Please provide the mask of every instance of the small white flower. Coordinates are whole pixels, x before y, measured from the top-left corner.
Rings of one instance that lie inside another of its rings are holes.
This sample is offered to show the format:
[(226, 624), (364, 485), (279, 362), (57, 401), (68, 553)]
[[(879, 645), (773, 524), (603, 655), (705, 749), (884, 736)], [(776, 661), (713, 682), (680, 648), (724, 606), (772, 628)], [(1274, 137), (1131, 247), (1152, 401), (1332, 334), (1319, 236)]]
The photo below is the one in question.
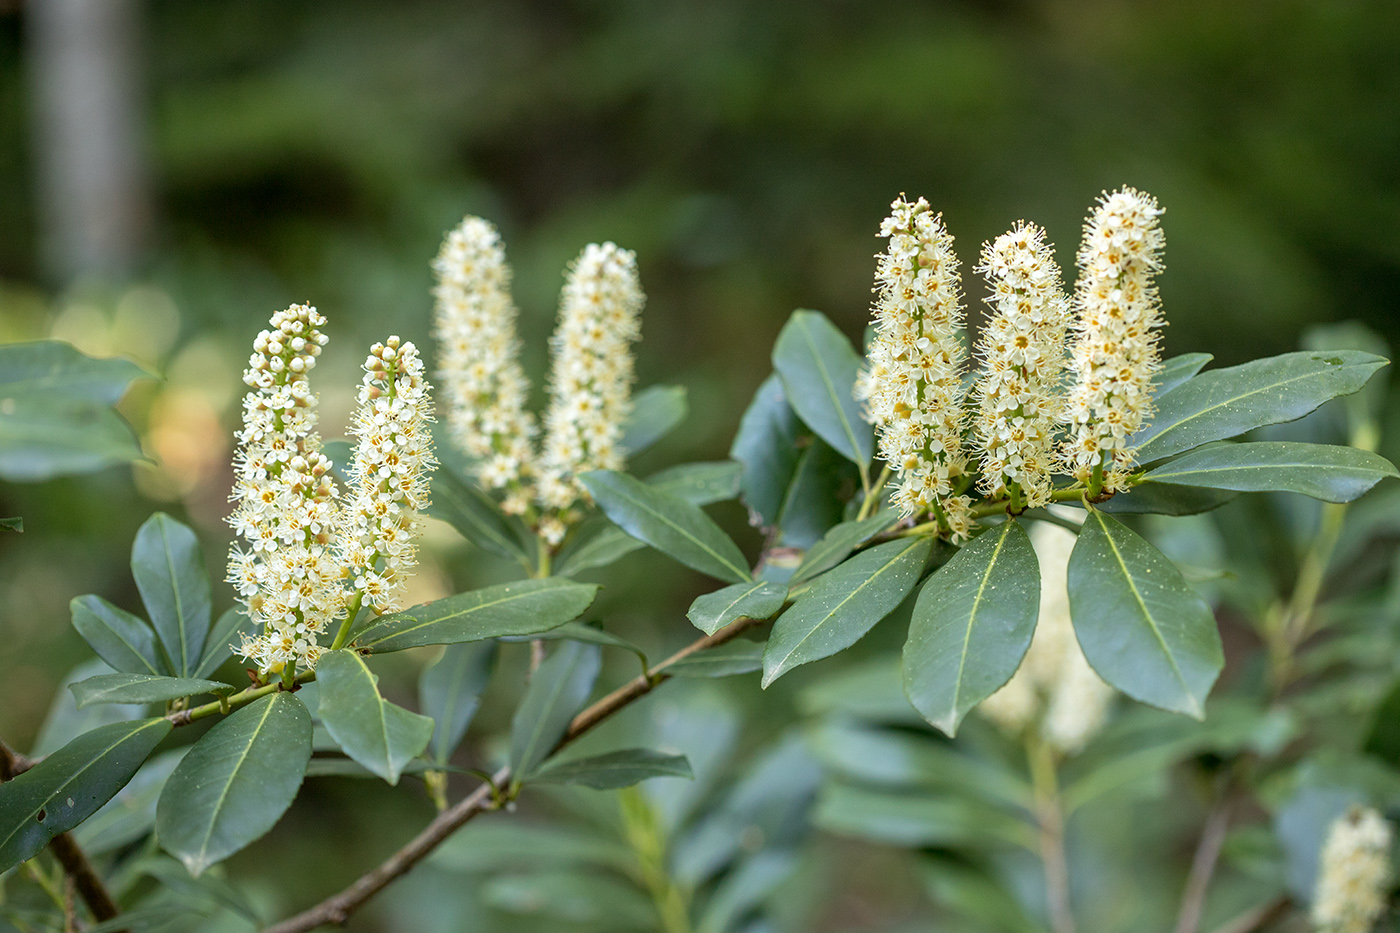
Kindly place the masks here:
[(1310, 917), (1318, 933), (1368, 933), (1385, 910), (1390, 878), (1390, 852), (1394, 829), (1374, 808), (1354, 806), (1349, 812), (1333, 821), (1320, 855), (1320, 866)]

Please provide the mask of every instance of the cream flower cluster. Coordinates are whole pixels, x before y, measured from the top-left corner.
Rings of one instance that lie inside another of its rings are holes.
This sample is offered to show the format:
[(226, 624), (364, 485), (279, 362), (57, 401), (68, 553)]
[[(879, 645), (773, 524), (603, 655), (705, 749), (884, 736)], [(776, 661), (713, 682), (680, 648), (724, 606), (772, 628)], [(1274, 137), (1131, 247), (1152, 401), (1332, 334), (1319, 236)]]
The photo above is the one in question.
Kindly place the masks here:
[(1067, 585), (1067, 567), (1077, 535), (1065, 529), (1045, 522), (1035, 522), (1030, 532), (1041, 566), (1041, 599), (1038, 624), (1030, 647), (1022, 663), (1009, 682), (978, 706), (980, 711), (1007, 732), (1018, 735), (1037, 721), (1041, 738), (1064, 754), (1076, 754), (1103, 726), (1115, 691), (1102, 681), (1090, 667), (1077, 642), (1071, 622)]
[(245, 545), (233, 547), (227, 572), (259, 634), (245, 637), (240, 651), (263, 671), (277, 673), (291, 662), (313, 667), (320, 650), (316, 639), (343, 610), (342, 570), (335, 553), (334, 542), (339, 516), (336, 490), (317, 430), (317, 397), (309, 389), (308, 374), (327, 339), (319, 329), (326, 321), (313, 307), (294, 305), (273, 315), (269, 328), (258, 335), (243, 381), (252, 389), (245, 396), (232, 500), (237, 503), (229, 522)]
[(980, 490), (988, 496), (1001, 497), (1011, 491), (1012, 499), (1032, 508), (1048, 503), (1052, 487), (1054, 435), (1061, 407), (1059, 382), (1065, 366), (1065, 333), (1070, 321), (1069, 301), (1062, 288), (1059, 268), (1041, 227), (1023, 222), (984, 247), (978, 268), (992, 288), (987, 302), (996, 310), (979, 339), (978, 352), (983, 364), (976, 388), (977, 409), (974, 432), (980, 454)]
[(341, 561), (352, 578), (353, 589), (380, 615), (398, 610), (406, 579), (416, 564), (416, 547), (423, 523), (422, 512), (429, 504), (429, 474), (435, 467), (429, 423), (432, 419), (432, 403), (416, 346), (395, 336), (373, 346), (363, 367), (365, 372), (358, 396), (358, 405), (350, 432), (358, 441), (349, 470), (345, 528), (340, 540)]
[(592, 469), (621, 469), (625, 453), (619, 446), (623, 423), (631, 411), (630, 388), (635, 378), (631, 344), (640, 337), (640, 313), (645, 300), (639, 281), (634, 253), (610, 243), (588, 245), (570, 268), (561, 297), (558, 328), (552, 338), (552, 372), (540, 484), (540, 502), (553, 513), (542, 520), (539, 529), (549, 543), (557, 544), (574, 516), (570, 507), (585, 494), (575, 475)]
[(533, 465), (532, 439), (536, 432), (535, 418), (525, 407), (530, 386), (518, 361), (519, 345), (515, 327), (517, 311), (510, 295), (511, 274), (497, 228), (481, 218), (469, 216), (447, 236), (433, 264), (438, 283), (435, 289), (434, 335), (439, 347), (438, 379), (447, 401), (446, 421), (453, 440), (473, 461), (472, 468), (484, 486), (507, 490), (502, 505), (507, 513), (522, 514), (528, 509), (532, 493), (528, 485)]
[(874, 313), (875, 337), (870, 347), (868, 367), (857, 385), (857, 395), (868, 401), (868, 417), (878, 428), (880, 457), (895, 471), (898, 482), (892, 498), (905, 516), (935, 512), (954, 537), (965, 537), (970, 527), (969, 501), (960, 488), (967, 461), (962, 448), (963, 417), (961, 369), (967, 355), (959, 336), (963, 327), (958, 260), (953, 249), (953, 238), (924, 198), (912, 203), (900, 198), (892, 203), (890, 216), (881, 224), (880, 235), (889, 239), (887, 250), (878, 256)]
[(1160, 306), (1153, 278), (1159, 270), (1164, 238), (1158, 219), (1162, 212), (1154, 198), (1127, 186), (1104, 196), (1086, 224), (1078, 259), (1080, 272), (1074, 298), (1078, 315), (1070, 362), (1075, 381), (1067, 400), (1065, 418), (1070, 430), (1061, 454), (1064, 468), (1084, 483), (1102, 467), (1105, 490), (1121, 491), (1135, 455), (1127, 440), (1152, 414), (1151, 379), (1159, 367)]
[(1390, 853), (1394, 828), (1375, 810), (1368, 807), (1355, 807), (1332, 823), (1320, 855), (1320, 866), (1310, 917), (1318, 933), (1368, 933), (1385, 909), (1390, 878)]

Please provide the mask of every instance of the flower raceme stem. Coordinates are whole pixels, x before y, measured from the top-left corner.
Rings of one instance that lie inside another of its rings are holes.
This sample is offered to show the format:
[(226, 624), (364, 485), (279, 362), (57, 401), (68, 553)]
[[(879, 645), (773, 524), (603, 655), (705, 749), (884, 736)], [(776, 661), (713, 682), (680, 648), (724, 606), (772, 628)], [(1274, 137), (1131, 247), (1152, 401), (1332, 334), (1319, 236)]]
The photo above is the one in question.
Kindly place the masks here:
[(539, 524), (540, 533), (551, 546), (558, 543), (578, 514), (573, 505), (586, 495), (575, 475), (594, 469), (622, 469), (625, 453), (619, 446), (623, 425), (631, 410), (630, 389), (635, 377), (632, 344), (640, 337), (640, 313), (645, 302), (637, 270), (635, 254), (610, 243), (588, 245), (570, 267), (561, 296), (558, 328), (552, 338), (552, 369), (538, 500), (548, 513)]
[(1158, 221), (1162, 211), (1155, 199), (1128, 186), (1103, 196), (1086, 223), (1077, 259), (1080, 272), (1073, 301), (1077, 313), (1070, 367), (1075, 379), (1067, 400), (1064, 420), (1069, 429), (1060, 456), (1063, 468), (1095, 493), (1122, 491), (1135, 456), (1127, 440), (1152, 415), (1151, 380), (1160, 365), (1159, 329), (1163, 323), (1153, 278), (1160, 269), (1164, 237)]
[(992, 288), (987, 302), (995, 310), (977, 344), (982, 369), (976, 385), (977, 412), (973, 430), (980, 456), (980, 491), (992, 498), (1009, 496), (1015, 506), (1037, 507), (1048, 503), (1052, 488), (1054, 433), (1062, 405), (1059, 383), (1065, 364), (1065, 332), (1070, 321), (1069, 304), (1051, 246), (1040, 227), (1022, 222), (984, 247), (978, 268)]
[(471, 459), (475, 475), (486, 487), (505, 490), (501, 508), (509, 514), (525, 514), (531, 506), (534, 456), (533, 439), (537, 431), (534, 415), (525, 408), (530, 385), (518, 360), (520, 345), (515, 326), (518, 313), (510, 294), (511, 272), (498, 230), (483, 218), (468, 216), (447, 236), (432, 266), (436, 275), (433, 334), (439, 345), (438, 381), (446, 400), (444, 416), (452, 441)]
[(1353, 807), (1349, 812), (1333, 821), (1320, 854), (1320, 865), (1310, 917), (1317, 933), (1369, 933), (1386, 908), (1390, 876), (1390, 852), (1394, 827), (1371, 807)]
[(958, 260), (953, 250), (953, 238), (924, 198), (911, 203), (901, 197), (893, 202), (879, 233), (890, 242), (878, 259), (874, 313), (875, 338), (870, 347), (868, 365), (857, 384), (856, 394), (868, 402), (868, 417), (878, 428), (880, 457), (894, 469), (897, 485), (892, 499), (906, 518), (933, 512), (953, 538), (965, 538), (970, 528), (969, 498), (961, 494), (967, 462), (962, 445), (964, 422), (961, 370), (967, 355), (959, 336), (964, 326)]

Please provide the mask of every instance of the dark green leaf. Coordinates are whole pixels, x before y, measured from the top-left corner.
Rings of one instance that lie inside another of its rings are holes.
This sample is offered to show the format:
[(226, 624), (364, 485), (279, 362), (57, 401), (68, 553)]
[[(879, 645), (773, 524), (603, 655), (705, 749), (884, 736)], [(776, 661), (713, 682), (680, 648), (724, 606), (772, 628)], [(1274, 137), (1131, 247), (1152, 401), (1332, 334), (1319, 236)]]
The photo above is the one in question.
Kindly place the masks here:
[(884, 508), (863, 520), (844, 522), (833, 527), (815, 544), (809, 549), (790, 581), (793, 586), (818, 575), (836, 566), (848, 557), (854, 549), (895, 524), (898, 519), (898, 509)]
[(787, 587), (780, 584), (766, 581), (742, 582), (698, 597), (694, 600), (687, 613), (688, 619), (699, 629), (709, 635), (740, 618), (767, 619), (781, 608), (787, 597)]
[(633, 885), (610, 876), (557, 871), (526, 874), (499, 875), (482, 884), (481, 899), (495, 909), (534, 918), (530, 924), (539, 930), (545, 918), (577, 924), (590, 924), (611, 931), (637, 930), (651, 931), (656, 929), (656, 915), (650, 901)]
[(981, 871), (946, 857), (930, 857), (923, 860), (921, 875), (932, 902), (975, 920), (991, 929), (1013, 933), (1042, 933), (1042, 927), (1027, 916), (1014, 895), (1006, 888)]
[(1400, 681), (1397, 681), (1386, 693), (1376, 708), (1364, 740), (1364, 752), (1375, 756), (1393, 767), (1400, 766)]
[(870, 463), (873, 447), (872, 429), (862, 416), (859, 404), (854, 397), (854, 386), (860, 367), (860, 358), (845, 336), (823, 315), (815, 311), (799, 310), (792, 314), (776, 341), (772, 354), (773, 364), (782, 381), (786, 398), (799, 417), (838, 453), (862, 467)]
[(95, 925), (85, 928), (86, 933), (143, 933), (148, 930), (168, 930), (173, 922), (189, 918), (192, 912), (190, 906), (185, 903), (173, 902), (171, 903), (158, 903), (123, 912), (119, 916)]
[(556, 648), (533, 674), (525, 694), (513, 717), (509, 759), (514, 783), (518, 784), (550, 754), (563, 736), (573, 716), (583, 705), (591, 691), (600, 668), (600, 650), (593, 645), (570, 641)]
[(536, 634), (574, 619), (590, 605), (598, 588), (595, 584), (579, 584), (560, 576), (514, 582), (448, 597), (382, 617), (356, 638), (358, 646), (380, 653), (427, 645), (469, 642), (508, 635)]
[(699, 506), (731, 500), (738, 496), (743, 466), (732, 460), (681, 464), (674, 466), (651, 475), (644, 481), (649, 485)]
[(562, 576), (571, 576), (588, 569), (609, 565), (627, 554), (645, 547), (645, 543), (632, 537), (600, 515), (593, 515), (583, 521), (561, 550), (554, 565), (555, 573)]
[(549, 762), (529, 776), (530, 783), (579, 784), (596, 789), (607, 790), (627, 787), (653, 777), (676, 777), (693, 778), (690, 764), (684, 755), (671, 755), (648, 749), (631, 748), (589, 757)]
[(1095, 506), (1102, 511), (1114, 514), (1139, 514), (1152, 513), (1173, 516), (1194, 515), (1215, 509), (1238, 497), (1238, 493), (1227, 490), (1209, 489), (1185, 486), (1176, 486), (1151, 482), (1141, 482)]
[(764, 644), (743, 639), (736, 639), (727, 643), (692, 654), (666, 667), (665, 672), (671, 676), (697, 678), (717, 678), (749, 673), (761, 669)]
[(767, 527), (775, 524), (798, 460), (797, 439), (802, 427), (795, 413), (787, 402), (780, 379), (775, 372), (760, 385), (743, 417), (729, 453), (731, 459), (742, 464), (741, 493), (750, 511), (751, 523)]
[(497, 871), (504, 867), (526, 867), (535, 869), (566, 864), (593, 865), (627, 871), (635, 865), (635, 856), (624, 843), (598, 831), (522, 822), (519, 817), (501, 814), (501, 818), (489, 815), (475, 820), (452, 835), (431, 856), (431, 864), (459, 872)]
[(783, 882), (794, 876), (800, 864), (797, 855), (792, 851), (765, 850), (748, 856), (719, 882), (709, 899), (697, 929), (697, 933), (724, 933), (734, 928), (734, 924), (763, 903)]
[(130, 866), (130, 870), (155, 878), (164, 886), (196, 901), (211, 902), (237, 913), (258, 926), (262, 926), (258, 915), (234, 887), (211, 873), (192, 880), (187, 871), (177, 862), (162, 855), (143, 859)]
[(239, 634), (245, 631), (250, 632), (255, 626), (241, 607), (234, 606), (225, 611), (214, 624), (206, 641), (204, 653), (194, 674), (198, 678), (206, 678), (216, 670), (230, 657), (235, 646), (240, 643)]
[(780, 531), (777, 542), (780, 546), (806, 549), (815, 545), (825, 533), (843, 518), (843, 494), (847, 485), (858, 489), (858, 479), (852, 466), (821, 440), (815, 439), (801, 453), (781, 504), (776, 523)]
[(1327, 352), (1301, 351), (1202, 373), (1160, 398), (1152, 422), (1129, 440), (1137, 449), (1138, 462), (1147, 463), (1192, 449), (1208, 442), (1233, 437), (1257, 427), (1299, 419), (1330, 399), (1357, 392), (1386, 361), (1365, 352), (1340, 350)]
[(1192, 378), (1208, 363), (1214, 358), (1210, 353), (1187, 353), (1165, 360), (1161, 368), (1152, 381), (1154, 393), (1158, 398)]
[(1039, 611), (1039, 563), (1029, 537), (1013, 518), (975, 538), (956, 554), (923, 585), (916, 603), (903, 656), (903, 684), (910, 701), (930, 723), (951, 737), (967, 712), (1006, 683), (1018, 668), (1030, 644)]
[(121, 672), (163, 675), (171, 672), (159, 649), (154, 631), (141, 619), (93, 594), (73, 598), (70, 604), (73, 626), (96, 653), (113, 668)]
[(233, 692), (236, 688), (227, 684), (202, 679), (170, 677), (146, 674), (117, 673), (96, 676), (71, 685), (79, 709), (96, 703), (154, 703), (206, 693)]
[(911, 537), (890, 541), (861, 553), (820, 578), (796, 603), (775, 622), (765, 651), (763, 684), (765, 688), (784, 673), (797, 666), (830, 656), (853, 644), (901, 603), (917, 582), (932, 547), (932, 538)]
[(489, 680), (497, 652), (496, 645), (493, 641), (448, 645), (441, 658), (422, 673), (419, 682), (419, 708), (436, 723), (430, 747), (432, 760), (446, 764), (459, 745), (480, 703), (480, 696)]
[(56, 751), (74, 739), (99, 727), (145, 717), (146, 711), (143, 706), (122, 704), (98, 705), (79, 710), (71, 690), (67, 689), (71, 684), (101, 674), (112, 673), (111, 667), (95, 656), (77, 665), (60, 680), (54, 693), (47, 713), (29, 753), (30, 758), (38, 758)]
[(99, 810), (73, 831), (75, 840), (90, 856), (104, 853), (124, 847), (146, 835), (154, 826), (157, 802), (165, 783), (187, 750), (182, 748), (157, 755), (146, 761), (135, 774), (131, 781)]
[(838, 783), (829, 783), (823, 788), (812, 821), (825, 831), (840, 835), (857, 837), (880, 843), (911, 847), (952, 846), (984, 847), (999, 841), (1022, 845), (1034, 851), (1036, 836), (1029, 825), (1006, 812), (969, 799), (951, 795), (912, 794), (855, 787)]
[(131, 361), (117, 358), (90, 358), (66, 342), (48, 340), (0, 346), (0, 396), (42, 396), (98, 402), (111, 406), (120, 401), (132, 381), (151, 376)]
[(39, 853), (53, 837), (76, 827), (109, 801), (133, 776), (149, 754), (173, 727), (168, 721), (160, 718), (110, 724), (81, 735), (14, 779), (0, 785), (0, 874)]
[(319, 694), (318, 714), (325, 727), (346, 754), (391, 784), (396, 784), (404, 765), (424, 751), (435, 730), (432, 718), (408, 711), (382, 698), (377, 687), (377, 679), (357, 652), (343, 649), (326, 653), (318, 663), (316, 671)]
[(211, 622), (211, 602), (210, 583), (198, 542), (192, 530), (163, 513), (156, 513), (139, 528), (130, 554), (132, 572), (153, 626), (172, 663), (174, 673), (189, 677), (198, 665)]
[(648, 661), (644, 652), (637, 646), (629, 641), (595, 626), (578, 622), (571, 622), (533, 636), (514, 636), (501, 639), (505, 641), (523, 641), (528, 639), (553, 640), (567, 639), (607, 647), (619, 648), (630, 652), (639, 658), (644, 672), (648, 670)]
[[(855, 663), (834, 673), (804, 689), (798, 699), (799, 708), (810, 716), (833, 716), (871, 722), (890, 723), (922, 727), (923, 719), (910, 703), (902, 688), (901, 659), (896, 653)], [(906, 606), (913, 601), (906, 599)]]
[(1292, 442), (1256, 442), (1216, 445), (1185, 454), (1149, 472), (1146, 478), (1159, 483), (1241, 491), (1289, 491), (1336, 503), (1349, 502), (1363, 495), (1382, 479), (1399, 475), (1391, 463), (1376, 454), (1350, 447)]
[(194, 877), (266, 834), (289, 807), (299, 790), (311, 751), (312, 723), (309, 711), (294, 694), (277, 691), (234, 712), (201, 737), (176, 768), (161, 795), (157, 809), (156, 832), (162, 848), (180, 860)]
[(0, 518), (0, 529), (8, 530), (21, 533), (23, 532), (23, 521), (22, 517), (13, 517), (9, 518)]
[(460, 479), (449, 469), (440, 469), (434, 473), (432, 481), (432, 503), (427, 510), (429, 515), (447, 522), (476, 546), (502, 557), (530, 566), (534, 555), (493, 499), (471, 482)]
[(622, 436), (618, 442), (627, 457), (634, 456), (654, 444), (681, 423), (687, 414), (687, 389), (682, 386), (657, 386), (648, 387), (635, 395), (632, 400), (632, 412), (624, 424)]
[[(305, 777), (339, 777), (377, 780), (381, 777), (351, 758), (318, 754), (313, 756), (308, 763)], [(446, 764), (420, 758), (416, 758), (403, 765), (400, 775), (422, 776), (425, 772), (434, 771), (456, 773), (465, 773), (462, 769)]]
[(678, 497), (649, 486), (627, 475), (613, 471), (598, 470), (582, 474), (579, 478), (608, 518), (629, 534), (698, 571), (731, 582), (750, 580), (745, 560), (737, 545), (707, 516), (696, 506)]
[(1189, 586), (1175, 566), (1151, 544), (1113, 518), (1094, 510), (1088, 515), (1068, 565), (1068, 586), (1072, 616), (1077, 638), (1091, 667), (1107, 682), (1135, 699), (1161, 708), (1203, 718), (1205, 699), (1223, 666), (1223, 652), (1213, 613), (1203, 599)]

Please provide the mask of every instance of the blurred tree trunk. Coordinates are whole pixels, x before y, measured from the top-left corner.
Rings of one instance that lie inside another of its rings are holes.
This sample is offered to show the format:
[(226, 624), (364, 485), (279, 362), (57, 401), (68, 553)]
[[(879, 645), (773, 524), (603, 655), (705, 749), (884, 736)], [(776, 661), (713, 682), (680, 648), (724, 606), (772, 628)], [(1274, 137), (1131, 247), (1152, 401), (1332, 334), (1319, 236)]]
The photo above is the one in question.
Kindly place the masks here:
[(144, 251), (151, 223), (151, 201), (143, 138), (144, 110), (141, 91), (139, 55), (139, 0), (30, 0), (25, 4), (42, 244), (42, 259), (48, 273), (64, 283), (80, 276), (122, 277), (130, 274)]

